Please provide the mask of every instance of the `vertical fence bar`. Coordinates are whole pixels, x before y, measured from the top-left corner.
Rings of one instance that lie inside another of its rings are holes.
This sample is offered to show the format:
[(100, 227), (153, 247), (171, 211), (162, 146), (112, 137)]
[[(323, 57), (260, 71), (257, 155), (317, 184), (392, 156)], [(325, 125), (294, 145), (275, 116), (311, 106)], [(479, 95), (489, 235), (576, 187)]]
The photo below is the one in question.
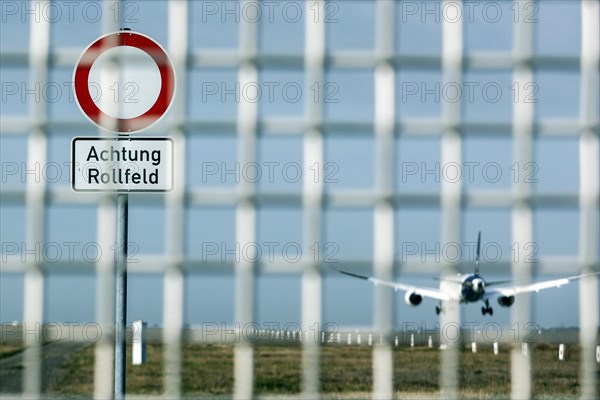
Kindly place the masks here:
[[(114, 264), (114, 311), (114, 378), (113, 383), (114, 390), (113, 395), (115, 399), (125, 399), (126, 389), (126, 343), (127, 321), (127, 260), (128, 238), (128, 211), (129, 203), (127, 194), (117, 194), (116, 199), (116, 241), (114, 245), (116, 256)], [(103, 28), (110, 32), (120, 28), (121, 2), (117, 1), (110, 6), (104, 5), (105, 17), (103, 21)], [(102, 72), (102, 80), (110, 84), (121, 81), (121, 74), (120, 67), (124, 61), (120, 57), (107, 63)], [(114, 113), (119, 109), (119, 104), (110, 100), (108, 95), (101, 98), (103, 108)], [(108, 16), (114, 16), (109, 11), (114, 11), (116, 6), (118, 11), (113, 18)], [(112, 129), (117, 129), (118, 122), (114, 121)], [(105, 127), (111, 123), (104, 120)], [(104, 131), (100, 130), (100, 135), (104, 134)]]
[[(254, 290), (255, 284), (254, 265), (240, 258), (235, 267), (236, 271), (236, 301), (235, 305), (236, 323), (240, 324), (241, 329), (253, 322), (254, 314)], [(234, 351), (234, 376), (235, 380), (234, 391), (234, 398), (241, 399), (252, 398), (254, 387), (254, 352), (251, 344), (243, 334)], [(241, 249), (246, 243), (251, 243), (255, 236), (255, 212), (254, 205), (248, 201), (243, 201), (238, 205), (236, 217), (236, 240)]]
[[(236, 278), (236, 299), (235, 306), (236, 322), (240, 324), (241, 329), (253, 322), (254, 317), (255, 299), (254, 291), (255, 283), (255, 266), (253, 260), (257, 260), (254, 255), (243, 257), (236, 254), (235, 272)], [(258, 105), (241, 95), (238, 107), (237, 121), (238, 139), (238, 160), (241, 166), (256, 162)], [(237, 187), (239, 196), (236, 217), (236, 242), (241, 249), (248, 243), (256, 242), (256, 228), (255, 183), (242, 179)], [(258, 84), (258, 71), (256, 63), (256, 57), (258, 50), (258, 23), (242, 18), (240, 22), (240, 53), (241, 57), (238, 76), (240, 87), (250, 84)], [(252, 398), (254, 387), (254, 352), (251, 344), (243, 334), (234, 351), (234, 398)], [(244, 0), (243, 7), (248, 1)]]
[[(96, 320), (103, 332), (95, 347), (94, 372), (94, 399), (109, 399), (113, 394), (114, 341), (115, 337), (113, 333), (115, 309), (115, 273), (113, 257), (100, 257), (96, 264)], [(97, 237), (99, 248), (108, 249), (116, 243), (116, 218), (115, 197), (111, 192), (100, 196), (97, 215)]]
[[(395, 120), (395, 74), (392, 59), (394, 52), (394, 34), (395, 2), (380, 0), (377, 4), (377, 43), (376, 47), (377, 65), (375, 71), (375, 112), (376, 178), (375, 189), (378, 199), (374, 209), (374, 273), (376, 278), (389, 281), (393, 280), (394, 242), (394, 210), (392, 200), (394, 185), (395, 138), (394, 134)], [(387, 287), (377, 286), (374, 293), (374, 327), (386, 340), (376, 342), (373, 351), (373, 398), (392, 399), (394, 390), (393, 355), (390, 343), (394, 317), (394, 291)]]
[[(377, 342), (373, 349), (373, 397), (379, 399), (388, 399), (393, 397), (394, 388), (393, 355), (390, 340), (393, 327), (394, 305), (394, 292), (391, 288), (378, 285), (375, 289), (374, 314), (374, 323), (376, 330), (382, 334), (385, 340)], [(390, 202), (384, 200), (376, 205), (374, 211), (374, 273), (377, 278), (389, 281), (393, 279), (394, 227), (394, 209)]]
[[(24, 310), (25, 338), (26, 349), (24, 355), (24, 365), (23, 392), (25, 397), (34, 398), (39, 397), (42, 391), (42, 349), (41, 344), (44, 319), (44, 267), (42, 258), (36, 254), (35, 261), (27, 263), (24, 281)], [(45, 204), (46, 198), (46, 183), (44, 179), (27, 179), (25, 200), (26, 204), (26, 248), (30, 251), (40, 252), (44, 245), (46, 220)], [(46, 19), (42, 18), (38, 20), (31, 19), (30, 26), (30, 37), (29, 58), (31, 87), (43, 87), (47, 84), (49, 71), (50, 22)], [(36, 170), (36, 163), (41, 168), (47, 160), (47, 140), (46, 125), (48, 117), (47, 103), (41, 100), (32, 102), (29, 109), (29, 117), (33, 122), (31, 131), (28, 138), (27, 159), (27, 170)], [(32, 1), (31, 7), (48, 7), (49, 1)]]
[(174, 141), (174, 173), (175, 179), (173, 190), (166, 194), (165, 233), (168, 264), (164, 277), (163, 315), (164, 367), (164, 398), (181, 398), (182, 366), (181, 331), (184, 321), (185, 278), (182, 268), (184, 256), (185, 209), (186, 151), (186, 135), (184, 126), (186, 115), (187, 91), (188, 16), (188, 1), (183, 1), (169, 2), (168, 9), (169, 32), (168, 47), (170, 56), (174, 65), (176, 77), (176, 94), (170, 112), (171, 121), (169, 135)]
[[(318, 263), (309, 263), (303, 271), (301, 285), (301, 326), (306, 335), (302, 343), (303, 350), (302, 354), (303, 398), (313, 398), (318, 397), (320, 383), (320, 350), (319, 345), (310, 334), (316, 332), (316, 327), (321, 327), (322, 319), (322, 278)], [(322, 249), (322, 213), (321, 202), (322, 196), (322, 182), (308, 182), (312, 177), (308, 174), (303, 174), (306, 178), (304, 182), (305, 191), (303, 195), (304, 213), (304, 232), (305, 254), (311, 254), (307, 251), (311, 245), (318, 246)], [(322, 178), (322, 161), (315, 160), (323, 160), (323, 141), (321, 132), (313, 130), (305, 133), (304, 142), (304, 166), (306, 172), (309, 166), (318, 162), (319, 174)]]
[[(600, 188), (599, 109), (600, 105), (598, 88), (600, 83), (599, 72), (600, 3), (596, 1), (582, 1), (581, 91), (580, 118), (582, 129), (579, 140), (580, 154), (580, 181), (579, 202), (580, 214), (579, 255), (582, 272), (596, 272), (600, 270), (598, 257), (599, 235), (599, 212), (598, 214)], [(596, 398), (598, 394), (596, 364), (594, 349), (598, 339), (599, 310), (598, 277), (583, 278), (579, 284), (579, 301), (581, 358), (580, 375), (581, 398)]]
[[(518, 332), (518, 340), (513, 345), (511, 353), (511, 398), (528, 398), (531, 394), (531, 362), (529, 356), (521, 353), (524, 328), (531, 318), (531, 295), (527, 293), (516, 295), (515, 305), (512, 309), (512, 322), (516, 325)], [(524, 166), (533, 161), (533, 135), (534, 113), (533, 103), (526, 102), (519, 99), (513, 105), (513, 156), (519, 171), (523, 171)], [(520, 249), (533, 240), (532, 225), (532, 209), (531, 204), (532, 186), (523, 179), (517, 179), (513, 187), (514, 196), (512, 211), (512, 246), (516, 246)], [(515, 68), (513, 72), (513, 83), (521, 88), (528, 83), (534, 81), (531, 65), (533, 46), (533, 24), (520, 17), (514, 24), (514, 37), (513, 52)], [(513, 258), (511, 265), (511, 272), (514, 281), (525, 282), (531, 280), (531, 264), (521, 257)], [(531, 2), (526, 0), (514, 4), (521, 10)]]
[[(311, 254), (310, 250), (311, 246), (319, 246), (322, 250), (322, 215), (324, 146), (322, 129), (323, 111), (322, 97), (315, 102), (307, 96), (305, 102), (305, 114), (309, 127), (304, 133), (303, 154), (303, 168), (304, 172), (303, 189), (303, 230), (304, 254)], [(305, 58), (306, 94), (313, 84), (323, 89), (324, 76), (325, 36), (325, 27), (323, 19), (324, 1), (305, 2)], [(303, 332), (314, 330), (315, 325), (321, 327), (322, 319), (322, 279), (320, 267), (322, 260), (307, 263), (302, 275), (301, 304), (301, 324)], [(302, 344), (302, 398), (314, 398), (319, 396), (320, 388), (320, 349), (318, 341), (308, 337)], [(312, 179), (307, 172), (316, 167), (319, 172), (317, 180)]]
[[(444, 312), (440, 314), (440, 342), (447, 345), (447, 350), (441, 353), (440, 384), (442, 398), (456, 398), (458, 394), (458, 372), (460, 352), (459, 351), (460, 341), (456, 342), (448, 334), (447, 328), (460, 325), (461, 320), (460, 307), (454, 298), (443, 303)], [(463, 51), (463, 17), (458, 22), (447, 18), (443, 18), (442, 27), (443, 36), (442, 41), (442, 61), (444, 80), (445, 84), (462, 85)], [(442, 179), (441, 188), (442, 232), (441, 236), (442, 247), (447, 243), (459, 243), (461, 228), (461, 183)], [(461, 164), (461, 101), (453, 102), (444, 101), (442, 110), (443, 128), (441, 139), (441, 164), (445, 166), (451, 163)], [(457, 9), (458, 15), (464, 15), (463, 3), (445, 0), (443, 6), (445, 10), (453, 7)], [(445, 265), (442, 275), (455, 275), (457, 271), (455, 264)], [(449, 291), (454, 291), (450, 286), (455, 284), (443, 281), (439, 287)]]
[[(114, 395), (115, 337), (115, 308), (116, 304), (115, 289), (115, 265), (113, 257), (101, 257), (96, 264), (96, 320), (104, 333), (96, 344), (94, 366), (94, 399), (106, 399)], [(105, 249), (113, 248), (117, 240), (116, 232), (117, 224), (116, 195), (112, 193), (102, 193), (99, 199), (97, 217), (97, 238), (100, 248)], [(121, 6), (120, 1), (104, 2), (102, 6), (102, 29), (105, 34), (119, 29), (119, 21), (114, 18), (114, 13), (110, 7)], [(103, 75), (103, 79), (112, 79), (117, 71), (113, 68)], [(103, 107), (115, 107), (115, 103), (103, 98)], [(104, 135), (103, 131), (99, 130), (99, 136)]]

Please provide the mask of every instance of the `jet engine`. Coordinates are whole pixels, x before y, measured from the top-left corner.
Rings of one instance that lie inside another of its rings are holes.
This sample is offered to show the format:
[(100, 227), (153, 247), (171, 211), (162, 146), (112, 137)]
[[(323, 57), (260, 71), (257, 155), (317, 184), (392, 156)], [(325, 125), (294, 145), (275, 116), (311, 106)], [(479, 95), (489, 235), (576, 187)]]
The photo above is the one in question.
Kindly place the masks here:
[(501, 296), (497, 298), (499, 305), (503, 307), (511, 307), (515, 300), (514, 296)]
[(423, 298), (422, 296), (413, 291), (407, 291), (405, 295), (405, 300), (406, 304), (410, 305), (415, 306), (419, 305), (422, 302)]

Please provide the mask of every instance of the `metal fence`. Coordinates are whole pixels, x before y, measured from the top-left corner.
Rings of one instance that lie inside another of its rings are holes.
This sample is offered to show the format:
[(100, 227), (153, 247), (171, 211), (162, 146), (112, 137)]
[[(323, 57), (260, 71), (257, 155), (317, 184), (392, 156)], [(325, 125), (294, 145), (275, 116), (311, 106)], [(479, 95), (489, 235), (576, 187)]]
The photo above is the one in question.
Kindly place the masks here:
[[(464, 53), (464, 24), (443, 19), (441, 56), (398, 55), (395, 32), (401, 22), (396, 17), (401, 3), (385, 0), (376, 2), (375, 43), (373, 50), (329, 52), (326, 45), (327, 27), (323, 19), (305, 19), (303, 55), (264, 55), (259, 45), (260, 24), (239, 20), (239, 49), (191, 50), (188, 44), (190, 24), (198, 23), (190, 13), (190, 2), (170, 1), (164, 22), (168, 27), (168, 48), (177, 72), (177, 97), (166, 122), (169, 135), (176, 141), (176, 182), (174, 190), (163, 197), (140, 198), (142, 202), (166, 204), (164, 256), (140, 255), (140, 263), (129, 266), (129, 273), (159, 273), (164, 275), (164, 396), (170, 398), (181, 397), (182, 358), (181, 340), (184, 321), (184, 282), (187, 273), (202, 274), (217, 267), (235, 275), (235, 321), (243, 326), (255, 320), (256, 273), (301, 273), (301, 319), (304, 332), (323, 320), (323, 275), (328, 272), (323, 262), (305, 262), (279, 268), (243, 259), (223, 265), (187, 258), (184, 250), (186, 210), (189, 206), (235, 205), (236, 242), (243, 244), (257, 241), (257, 208), (275, 205), (302, 207), (303, 245), (306, 252), (311, 244), (323, 242), (324, 208), (357, 207), (372, 208), (374, 253), (372, 260), (355, 260), (353, 267), (383, 279), (393, 279), (396, 273), (436, 272), (439, 265), (400, 262), (394, 258), (395, 232), (394, 212), (408, 205), (423, 203), (438, 207), (441, 213), (441, 243), (460, 242), (466, 206), (488, 209), (506, 208), (511, 210), (512, 242), (533, 242), (533, 209), (548, 207), (565, 207), (579, 210), (579, 256), (571, 259), (544, 257), (536, 267), (541, 273), (578, 273), (598, 270), (599, 224), (598, 220), (599, 188), (599, 1), (581, 0), (581, 50), (579, 56), (541, 56), (533, 53), (535, 25), (520, 18), (513, 24), (513, 50)], [(241, 164), (257, 162), (257, 136), (302, 134), (304, 170), (324, 163), (324, 136), (338, 133), (375, 136), (375, 184), (368, 190), (324, 191), (324, 183), (304, 179), (301, 194), (264, 192), (254, 183), (242, 180), (234, 187), (215, 191), (186, 186), (186, 139), (207, 130), (237, 131), (238, 160)], [(465, 192), (461, 183), (442, 181), (440, 194), (399, 192), (394, 182), (394, 163), (398, 156), (394, 141), (397, 136), (439, 132), (441, 140), (441, 163), (462, 162), (463, 132), (474, 131), (512, 137), (513, 160), (523, 164), (533, 161), (534, 137), (576, 137), (579, 141), (579, 191), (575, 194), (539, 194), (527, 182), (514, 183), (508, 190)], [(240, 99), (235, 120), (224, 121), (191, 119), (185, 109), (191, 96), (187, 73), (191, 68), (236, 68), (239, 84), (258, 82), (260, 69), (269, 66), (303, 69), (307, 84), (324, 84), (328, 70), (361, 68), (373, 70), (375, 120), (365, 123), (327, 120), (322, 102), (305, 102), (304, 118), (260, 118), (257, 103)], [(578, 118), (535, 120), (535, 103), (515, 102), (512, 111), (512, 121), (465, 122), (462, 101), (443, 102), (441, 117), (400, 120), (396, 117), (397, 71), (407, 66), (414, 68), (440, 66), (444, 82), (463, 82), (465, 70), (512, 71), (513, 82), (520, 85), (535, 81), (534, 71), (549, 69), (580, 72), (580, 113)], [(97, 206), (97, 241), (102, 248), (115, 242), (116, 212), (114, 195), (82, 195), (65, 186), (29, 179), (23, 188), (2, 187), (1, 204), (26, 206), (26, 247), (33, 248), (46, 240), (48, 205), (88, 204)], [(72, 68), (82, 49), (53, 49), (50, 42), (50, 21), (43, 19), (29, 25), (29, 50), (1, 52), (3, 65), (29, 70), (29, 81), (43, 85), (49, 81), (49, 69), (58, 66)], [(26, 135), (28, 168), (48, 160), (48, 135), (53, 128), (91, 132), (88, 125), (53, 118), (45, 102), (31, 102), (28, 116), (18, 117), (2, 114), (1, 135)], [(597, 279), (583, 279), (579, 285), (580, 340), (582, 349), (580, 383), (584, 399), (597, 396), (597, 377), (593, 349), (596, 345), (599, 309)], [(44, 291), (47, 274), (74, 270), (72, 264), (23, 261), (17, 255), (2, 262), (1, 273), (24, 273), (24, 323), (38, 328), (44, 320)], [(114, 265), (109, 258), (96, 263), (77, 265), (78, 271), (96, 275), (96, 322), (107, 328), (114, 323)], [(234, 398), (251, 398), (254, 392), (254, 351), (252, 343), (243, 340), (234, 347)], [(384, 343), (373, 346), (373, 397), (390, 398), (394, 393), (392, 345)], [(113, 336), (104, 335), (95, 347), (95, 398), (112, 396)], [(317, 340), (302, 341), (302, 398), (320, 396), (320, 346)], [(23, 397), (41, 397), (41, 348), (34, 335), (28, 335)], [(531, 362), (516, 345), (511, 356), (512, 398), (523, 398), (531, 396)], [(375, 291), (373, 330), (388, 335), (394, 330), (394, 293), (378, 286)], [(444, 398), (458, 397), (459, 352), (452, 348), (442, 354), (441, 392)], [(511, 320), (523, 324), (531, 319), (529, 296), (521, 295), (514, 307)], [(526, 280), (532, 278), (532, 264), (511, 261), (512, 278)], [(461, 321), (460, 307), (448, 303), (441, 324)], [(120, 29), (118, 22), (107, 19), (102, 28), (107, 32)], [(310, 7), (325, 7), (323, 0), (301, 3), (308, 15)], [(444, 274), (460, 271), (460, 263), (445, 263)], [(460, 2), (445, 1), (440, 4), (466, 7)], [(525, 9), (531, 2), (518, 1), (515, 6)], [(106, 11), (114, 2), (102, 3)]]

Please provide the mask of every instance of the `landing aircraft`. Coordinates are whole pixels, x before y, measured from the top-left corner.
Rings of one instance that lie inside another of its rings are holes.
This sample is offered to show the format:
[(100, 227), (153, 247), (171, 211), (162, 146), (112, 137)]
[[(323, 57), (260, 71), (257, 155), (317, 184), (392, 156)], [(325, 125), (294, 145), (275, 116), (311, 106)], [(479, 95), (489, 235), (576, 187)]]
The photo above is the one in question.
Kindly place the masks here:
[(461, 303), (475, 303), (482, 300), (485, 305), (480, 309), (483, 315), (493, 315), (493, 309), (488, 302), (495, 296), (500, 306), (509, 307), (513, 305), (516, 294), (531, 292), (562, 286), (586, 276), (600, 275), (599, 272), (521, 285), (517, 285), (486, 289), (495, 286), (510, 283), (510, 281), (503, 281), (487, 282), (479, 273), (481, 230), (478, 235), (476, 255), (474, 272), (470, 274), (459, 274), (453, 278), (444, 277), (440, 280), (456, 284), (456, 291), (445, 291), (435, 288), (429, 288), (417, 287), (397, 282), (384, 281), (373, 277), (361, 275), (331, 267), (333, 269), (343, 274), (368, 281), (376, 285), (388, 286), (405, 292), (405, 302), (409, 305), (416, 306), (420, 304), (425, 296), (439, 300), (440, 304), (435, 309), (438, 315), (443, 312), (442, 301), (456, 300)]

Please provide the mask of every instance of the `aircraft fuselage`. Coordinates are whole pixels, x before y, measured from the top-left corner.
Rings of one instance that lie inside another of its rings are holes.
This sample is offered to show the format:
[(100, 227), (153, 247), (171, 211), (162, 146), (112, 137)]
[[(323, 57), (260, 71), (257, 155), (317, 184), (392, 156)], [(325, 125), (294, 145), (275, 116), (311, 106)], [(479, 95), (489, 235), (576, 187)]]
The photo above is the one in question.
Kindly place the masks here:
[(471, 302), (475, 302), (480, 301), (483, 297), (485, 293), (485, 280), (480, 275), (476, 274), (470, 274), (465, 277), (462, 281), (460, 289), (460, 301), (466, 303)]

